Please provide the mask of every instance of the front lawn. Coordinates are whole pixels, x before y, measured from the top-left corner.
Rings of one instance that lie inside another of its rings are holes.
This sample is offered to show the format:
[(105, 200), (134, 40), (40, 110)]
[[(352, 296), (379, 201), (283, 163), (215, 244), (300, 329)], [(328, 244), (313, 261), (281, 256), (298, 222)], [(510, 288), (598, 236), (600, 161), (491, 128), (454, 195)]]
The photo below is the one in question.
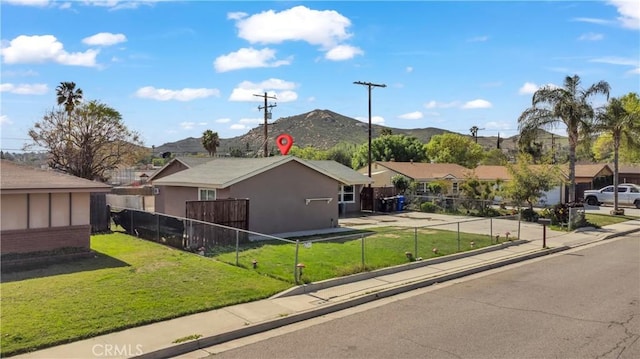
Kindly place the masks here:
[[(460, 242), (455, 231), (438, 230), (430, 228), (419, 229), (417, 233), (417, 256), (414, 252), (416, 245), (414, 228), (391, 227), (371, 228), (364, 236), (364, 267), (363, 263), (363, 248), (361, 236), (349, 234), (349, 238), (318, 242), (310, 241), (317, 238), (300, 238), (301, 243), (298, 247), (298, 263), (304, 263), (302, 282), (314, 282), (370, 270), (398, 265), (409, 261), (405, 252), (410, 252), (413, 256), (425, 259), (492, 245), (492, 240), (488, 235), (460, 233)], [(246, 268), (252, 268), (253, 260), (257, 261), (256, 272), (285, 281), (294, 282), (296, 244), (274, 241), (258, 242), (238, 253), (238, 264)], [(232, 264), (236, 263), (235, 248), (229, 248), (226, 253), (208, 253), (218, 260)]]
[(597, 228), (601, 228), (601, 227), (613, 224), (624, 222), (631, 220), (638, 219), (638, 217), (623, 215), (616, 216), (612, 215), (601, 214), (593, 213), (586, 213), (585, 216), (586, 221), (591, 225)]
[(2, 306), (1, 321), (1, 357), (25, 351), (77, 340), (135, 326), (267, 297), (288, 288), (291, 284), (243, 269), (119, 233), (92, 236), (91, 247), (97, 253), (97, 257), (69, 263), (50, 266), (44, 269), (2, 274), (1, 295)]

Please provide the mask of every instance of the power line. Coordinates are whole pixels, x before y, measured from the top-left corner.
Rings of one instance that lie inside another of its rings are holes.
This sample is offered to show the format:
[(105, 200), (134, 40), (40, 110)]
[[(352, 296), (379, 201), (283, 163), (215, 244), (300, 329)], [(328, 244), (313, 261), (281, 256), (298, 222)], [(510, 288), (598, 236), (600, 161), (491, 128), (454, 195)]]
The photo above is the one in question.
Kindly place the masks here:
[[(371, 166), (372, 164), (371, 146), (372, 138), (372, 124), (371, 101), (371, 92), (373, 87), (381, 87), (383, 88), (387, 86), (384, 84), (377, 84), (370, 82), (355, 81), (354, 84), (368, 86), (368, 177), (371, 178), (372, 176)], [(369, 188), (372, 185), (369, 183)]]

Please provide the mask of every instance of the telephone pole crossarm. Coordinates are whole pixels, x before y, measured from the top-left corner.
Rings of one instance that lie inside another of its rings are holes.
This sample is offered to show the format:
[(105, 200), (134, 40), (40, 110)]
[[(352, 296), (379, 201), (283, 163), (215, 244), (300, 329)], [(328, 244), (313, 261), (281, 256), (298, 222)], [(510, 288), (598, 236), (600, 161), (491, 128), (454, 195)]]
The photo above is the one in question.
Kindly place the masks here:
[(258, 106), (258, 110), (264, 110), (264, 138), (263, 153), (263, 157), (268, 157), (268, 127), (267, 129), (268, 123), (267, 123), (270, 113), (270, 109), (277, 106), (277, 104), (268, 104), (268, 99), (276, 99), (276, 96), (268, 96), (267, 91), (262, 95), (254, 94), (254, 96), (260, 97), (264, 98), (264, 106)]

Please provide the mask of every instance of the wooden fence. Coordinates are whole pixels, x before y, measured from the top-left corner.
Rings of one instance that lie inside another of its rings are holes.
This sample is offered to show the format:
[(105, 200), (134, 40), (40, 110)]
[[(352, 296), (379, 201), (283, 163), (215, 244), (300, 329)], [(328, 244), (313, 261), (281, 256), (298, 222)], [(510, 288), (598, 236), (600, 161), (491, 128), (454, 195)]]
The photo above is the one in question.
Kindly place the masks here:
[(106, 194), (102, 193), (91, 193), (90, 198), (90, 215), (91, 233), (97, 233), (106, 232), (110, 230), (110, 214), (108, 206), (107, 208)]
[[(219, 199), (221, 200), (203, 201), (186, 201), (186, 218), (212, 223), (234, 228), (245, 230), (249, 229), (249, 199)], [(226, 246), (235, 245), (236, 241), (244, 242), (248, 242), (248, 233), (244, 231), (240, 231), (214, 226), (201, 225), (197, 223), (190, 223), (188, 228), (185, 228), (190, 243), (190, 247), (204, 247), (209, 248), (215, 246)]]

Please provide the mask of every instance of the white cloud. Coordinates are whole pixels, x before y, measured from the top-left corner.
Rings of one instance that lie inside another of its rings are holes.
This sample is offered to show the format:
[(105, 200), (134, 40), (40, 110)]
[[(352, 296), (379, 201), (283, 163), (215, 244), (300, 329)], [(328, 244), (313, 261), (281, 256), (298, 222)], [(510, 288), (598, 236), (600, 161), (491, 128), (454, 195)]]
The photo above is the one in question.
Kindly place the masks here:
[(33, 36), (21, 35), (10, 41), (9, 46), (4, 47), (0, 50), (3, 58), (3, 62), (7, 64), (56, 62), (63, 65), (92, 67), (96, 65), (96, 57), (100, 50), (90, 49), (84, 52), (70, 53), (64, 50), (63, 44), (56, 39), (53, 35), (35, 35)]
[(31, 70), (18, 70), (16, 71), (2, 71), (0, 77), (6, 78), (7, 77), (29, 77), (38, 76), (38, 72)]
[(595, 24), (604, 25), (611, 24), (611, 21), (603, 19), (595, 18), (591, 18), (579, 17), (577, 18), (573, 18), (573, 21), (583, 22)]
[(469, 42), (486, 42), (489, 38), (489, 37), (485, 35), (486, 36), (479, 36), (473, 37), (467, 40)]
[(221, 118), (214, 121), (217, 123), (228, 123), (232, 120), (229, 118)]
[[(382, 125), (385, 121), (383, 117), (379, 116), (372, 116), (371, 119), (371, 123), (374, 124)], [(356, 117), (355, 119), (368, 124), (368, 121), (369, 123), (368, 117)]]
[(413, 120), (422, 119), (424, 115), (423, 114), (423, 113), (419, 111), (414, 111), (416, 112), (412, 112), (400, 115), (399, 118), (404, 119)]
[(525, 82), (521, 88), (519, 89), (518, 93), (522, 95), (528, 94), (532, 94), (536, 92), (539, 88), (539, 86), (534, 83), (529, 82)]
[(325, 55), (326, 59), (334, 61), (339, 61), (351, 59), (357, 55), (362, 55), (365, 53), (361, 49), (348, 45), (338, 45), (329, 50)]
[(319, 45), (325, 49), (329, 49), (352, 36), (346, 30), (351, 24), (350, 20), (334, 10), (319, 11), (310, 9), (304, 6), (297, 6), (280, 12), (270, 10), (246, 17), (236, 17), (236, 23), (239, 37), (252, 43), (277, 44), (287, 41), (304, 41), (313, 45)]
[(272, 78), (259, 83), (255, 83), (248, 81), (241, 82), (237, 87), (233, 89), (228, 101), (251, 102), (264, 101), (261, 96), (266, 92), (268, 96), (272, 97), (275, 96), (278, 102), (289, 102), (297, 100), (297, 92), (291, 91), (297, 87), (295, 83), (286, 81), (279, 79)]
[(429, 109), (442, 108), (449, 108), (456, 107), (460, 105), (460, 101), (455, 101), (446, 103), (434, 101), (432, 100), (425, 104), (425, 108)]
[(243, 48), (235, 52), (220, 56), (214, 60), (213, 66), (217, 72), (224, 72), (247, 68), (276, 67), (290, 64), (292, 59), (282, 60), (276, 60), (276, 51), (272, 49), (266, 48), (259, 50), (252, 48)]
[(0, 85), (0, 92), (7, 92), (15, 94), (26, 95), (41, 95), (47, 93), (48, 89), (47, 84), (19, 84), (15, 85), (11, 83), (4, 83)]
[(3, 0), (2, 2), (6, 4), (14, 5), (29, 6), (43, 7), (49, 5), (49, 0)]
[(95, 46), (109, 46), (128, 41), (125, 35), (120, 33), (116, 34), (106, 32), (102, 32), (89, 37), (83, 38), (82, 42), (88, 45)]
[(197, 99), (205, 98), (213, 96), (219, 96), (219, 89), (195, 88), (186, 88), (179, 90), (158, 89), (151, 86), (146, 86), (137, 90), (135, 94), (138, 97), (152, 99), (160, 101), (167, 101), (171, 100), (184, 101), (191, 101)]
[(193, 129), (195, 124), (194, 122), (181, 122), (180, 125), (181, 128), (187, 130)]
[(405, 70), (408, 74), (409, 73), (413, 72), (413, 67), (409, 66), (408, 67), (407, 66)]
[(636, 0), (609, 0), (609, 4), (615, 6), (618, 12), (621, 16), (617, 18), (619, 22), (623, 27), (631, 29), (640, 29), (640, 3)]
[(135, 9), (142, 5), (151, 6), (158, 2), (166, 1), (168, 0), (85, 0), (81, 3), (84, 5), (90, 5), (102, 7), (107, 7), (111, 10), (130, 9)]
[(640, 60), (638, 59), (618, 57), (612, 56), (607, 56), (609, 57), (604, 57), (596, 58), (589, 61), (591, 62), (602, 63), (616, 65), (637, 66), (640, 64)]
[(232, 130), (244, 130), (249, 128), (245, 125), (241, 124), (232, 124), (229, 128)]
[(578, 40), (583, 41), (598, 41), (604, 39), (604, 35), (599, 33), (594, 33), (590, 32), (588, 33), (582, 34), (579, 38), (578, 36)]
[(246, 125), (256, 125), (264, 122), (264, 118), (241, 118), (238, 122), (238, 123)]
[(491, 108), (492, 104), (488, 101), (481, 99), (477, 99), (475, 100), (469, 101), (465, 103), (462, 107), (464, 109), (474, 109)]
[(0, 115), (0, 125), (10, 125), (14, 123), (7, 117), (9, 116), (4, 115)]
[(640, 75), (640, 67), (637, 67), (637, 68), (630, 70), (625, 73), (628, 75)]

